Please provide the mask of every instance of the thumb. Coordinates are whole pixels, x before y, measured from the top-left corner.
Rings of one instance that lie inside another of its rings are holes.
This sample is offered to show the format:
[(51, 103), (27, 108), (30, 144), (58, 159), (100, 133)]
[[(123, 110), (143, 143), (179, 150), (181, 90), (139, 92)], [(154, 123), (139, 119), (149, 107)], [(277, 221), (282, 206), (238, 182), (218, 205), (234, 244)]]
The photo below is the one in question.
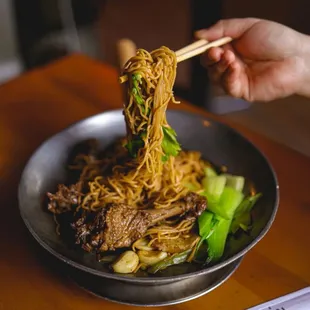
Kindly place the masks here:
[(239, 18), (234, 19), (227, 19), (221, 20), (209, 28), (200, 30), (195, 33), (195, 37), (198, 39), (205, 39), (209, 41), (213, 41), (221, 38), (227, 36), (236, 39), (240, 37), (245, 32), (261, 19), (254, 18)]

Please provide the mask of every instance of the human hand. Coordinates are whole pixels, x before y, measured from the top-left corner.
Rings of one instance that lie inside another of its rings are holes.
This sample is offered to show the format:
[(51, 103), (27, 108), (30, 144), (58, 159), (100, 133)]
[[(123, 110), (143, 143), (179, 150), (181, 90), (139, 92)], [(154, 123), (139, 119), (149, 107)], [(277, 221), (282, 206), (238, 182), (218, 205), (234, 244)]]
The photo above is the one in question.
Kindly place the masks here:
[(220, 85), (227, 94), (250, 101), (268, 101), (298, 93), (305, 95), (310, 95), (310, 72), (310, 41), (309, 37), (283, 25), (270, 21), (251, 18), (245, 18), (241, 19), (232, 19), (222, 20), (210, 28), (201, 30), (196, 33), (197, 38), (212, 41), (226, 36), (233, 37), (232, 43), (223, 47), (216, 47), (209, 50), (204, 56), (204, 61), (209, 71), (212, 81)]

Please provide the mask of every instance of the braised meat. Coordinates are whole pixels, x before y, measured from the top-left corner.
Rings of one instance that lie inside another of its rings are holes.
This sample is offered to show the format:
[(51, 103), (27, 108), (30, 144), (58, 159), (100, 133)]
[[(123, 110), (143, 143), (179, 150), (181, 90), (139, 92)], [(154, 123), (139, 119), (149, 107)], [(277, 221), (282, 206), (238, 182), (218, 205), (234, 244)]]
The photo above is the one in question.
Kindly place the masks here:
[(46, 193), (49, 199), (48, 207), (48, 210), (54, 213), (55, 214), (59, 214), (70, 211), (72, 206), (77, 205), (78, 203), (78, 198), (82, 196), (81, 189), (82, 185), (80, 181), (77, 183), (72, 185), (68, 187), (62, 184), (58, 186), (58, 191), (54, 194), (50, 193)]
[(102, 234), (102, 243), (100, 247), (100, 251), (113, 250), (117, 248), (128, 247), (132, 244), (132, 242), (140, 238), (144, 234), (147, 229), (152, 223), (152, 217), (150, 213), (146, 211), (141, 211), (137, 210), (125, 205), (113, 205), (106, 213), (105, 227)]
[(161, 209), (139, 210), (123, 204), (113, 204), (97, 213), (93, 220), (88, 220), (84, 214), (76, 221), (71, 225), (76, 233), (76, 242), (82, 245), (84, 249), (89, 250), (96, 248), (99, 252), (118, 249), (117, 248), (129, 247), (135, 241), (142, 237), (148, 228), (163, 220), (177, 216), (186, 217), (197, 217), (206, 209), (207, 205), (206, 199), (194, 193), (189, 193), (188, 195), (174, 204), (168, 209)]
[(206, 198), (192, 192), (189, 192), (185, 197), (181, 199), (177, 202), (182, 208), (186, 210), (186, 217), (191, 217), (196, 218), (206, 209), (207, 205)]

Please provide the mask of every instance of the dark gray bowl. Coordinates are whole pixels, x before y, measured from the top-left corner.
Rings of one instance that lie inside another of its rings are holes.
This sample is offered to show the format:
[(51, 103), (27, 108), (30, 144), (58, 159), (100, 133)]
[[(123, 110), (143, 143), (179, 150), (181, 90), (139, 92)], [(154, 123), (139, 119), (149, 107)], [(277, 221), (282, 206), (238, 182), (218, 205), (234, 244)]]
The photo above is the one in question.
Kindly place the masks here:
[[(121, 110), (114, 110), (90, 117), (75, 124), (47, 140), (32, 156), (25, 168), (22, 175), (19, 188), (19, 203), (21, 215), (28, 229), (41, 246), (61, 260), (72, 266), (89, 273), (106, 278), (139, 284), (165, 284), (213, 272), (235, 261), (246, 254), (253, 246), (262, 239), (270, 228), (275, 217), (278, 205), (278, 187), (276, 177), (274, 172), (264, 155), (251, 143), (238, 133), (229, 127), (196, 114), (178, 111), (168, 111), (167, 116), (169, 123), (176, 131), (180, 142), (184, 148), (202, 152), (204, 158), (216, 165), (225, 165), (231, 173), (242, 175), (255, 183), (257, 190), (263, 193), (254, 210), (255, 224), (250, 235), (244, 235), (238, 239), (230, 241), (225, 253), (225, 259), (213, 266), (209, 266), (202, 269), (189, 265), (171, 267), (158, 275), (152, 276), (146, 276), (142, 274), (130, 275), (113, 274), (104, 265), (97, 262), (94, 255), (76, 250), (55, 234), (55, 225), (52, 217), (46, 210), (44, 198), (47, 191), (54, 191), (58, 183), (62, 183), (66, 178), (65, 166), (70, 153), (75, 146), (85, 140), (94, 138), (99, 140), (102, 148), (107, 146), (116, 139), (125, 135), (125, 125)], [(210, 126), (206, 126), (206, 121), (210, 122)]]

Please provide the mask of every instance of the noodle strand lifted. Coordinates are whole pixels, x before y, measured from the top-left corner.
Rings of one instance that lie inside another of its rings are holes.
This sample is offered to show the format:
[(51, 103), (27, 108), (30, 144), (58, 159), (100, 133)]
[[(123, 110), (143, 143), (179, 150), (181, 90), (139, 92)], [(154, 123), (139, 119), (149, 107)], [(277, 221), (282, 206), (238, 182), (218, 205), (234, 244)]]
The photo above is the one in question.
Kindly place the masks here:
[[(188, 192), (188, 188), (184, 186), (184, 169), (176, 169), (175, 156), (179, 154), (180, 149), (174, 130), (167, 124), (166, 113), (169, 102), (178, 103), (175, 99), (173, 93), (173, 86), (175, 81), (177, 64), (175, 53), (166, 47), (162, 47), (150, 53), (142, 49), (138, 50), (136, 55), (125, 64), (124, 73), (128, 75), (128, 100), (124, 108), (124, 114), (127, 130), (127, 142), (126, 147), (131, 157), (124, 165), (114, 167), (112, 176), (105, 178), (97, 178), (89, 183), (90, 192), (85, 196), (82, 204), (83, 208), (95, 210), (104, 206), (108, 203), (123, 203), (140, 208), (146, 207), (145, 200), (153, 199), (155, 208), (165, 208)], [(196, 172), (201, 171), (198, 166)]]

